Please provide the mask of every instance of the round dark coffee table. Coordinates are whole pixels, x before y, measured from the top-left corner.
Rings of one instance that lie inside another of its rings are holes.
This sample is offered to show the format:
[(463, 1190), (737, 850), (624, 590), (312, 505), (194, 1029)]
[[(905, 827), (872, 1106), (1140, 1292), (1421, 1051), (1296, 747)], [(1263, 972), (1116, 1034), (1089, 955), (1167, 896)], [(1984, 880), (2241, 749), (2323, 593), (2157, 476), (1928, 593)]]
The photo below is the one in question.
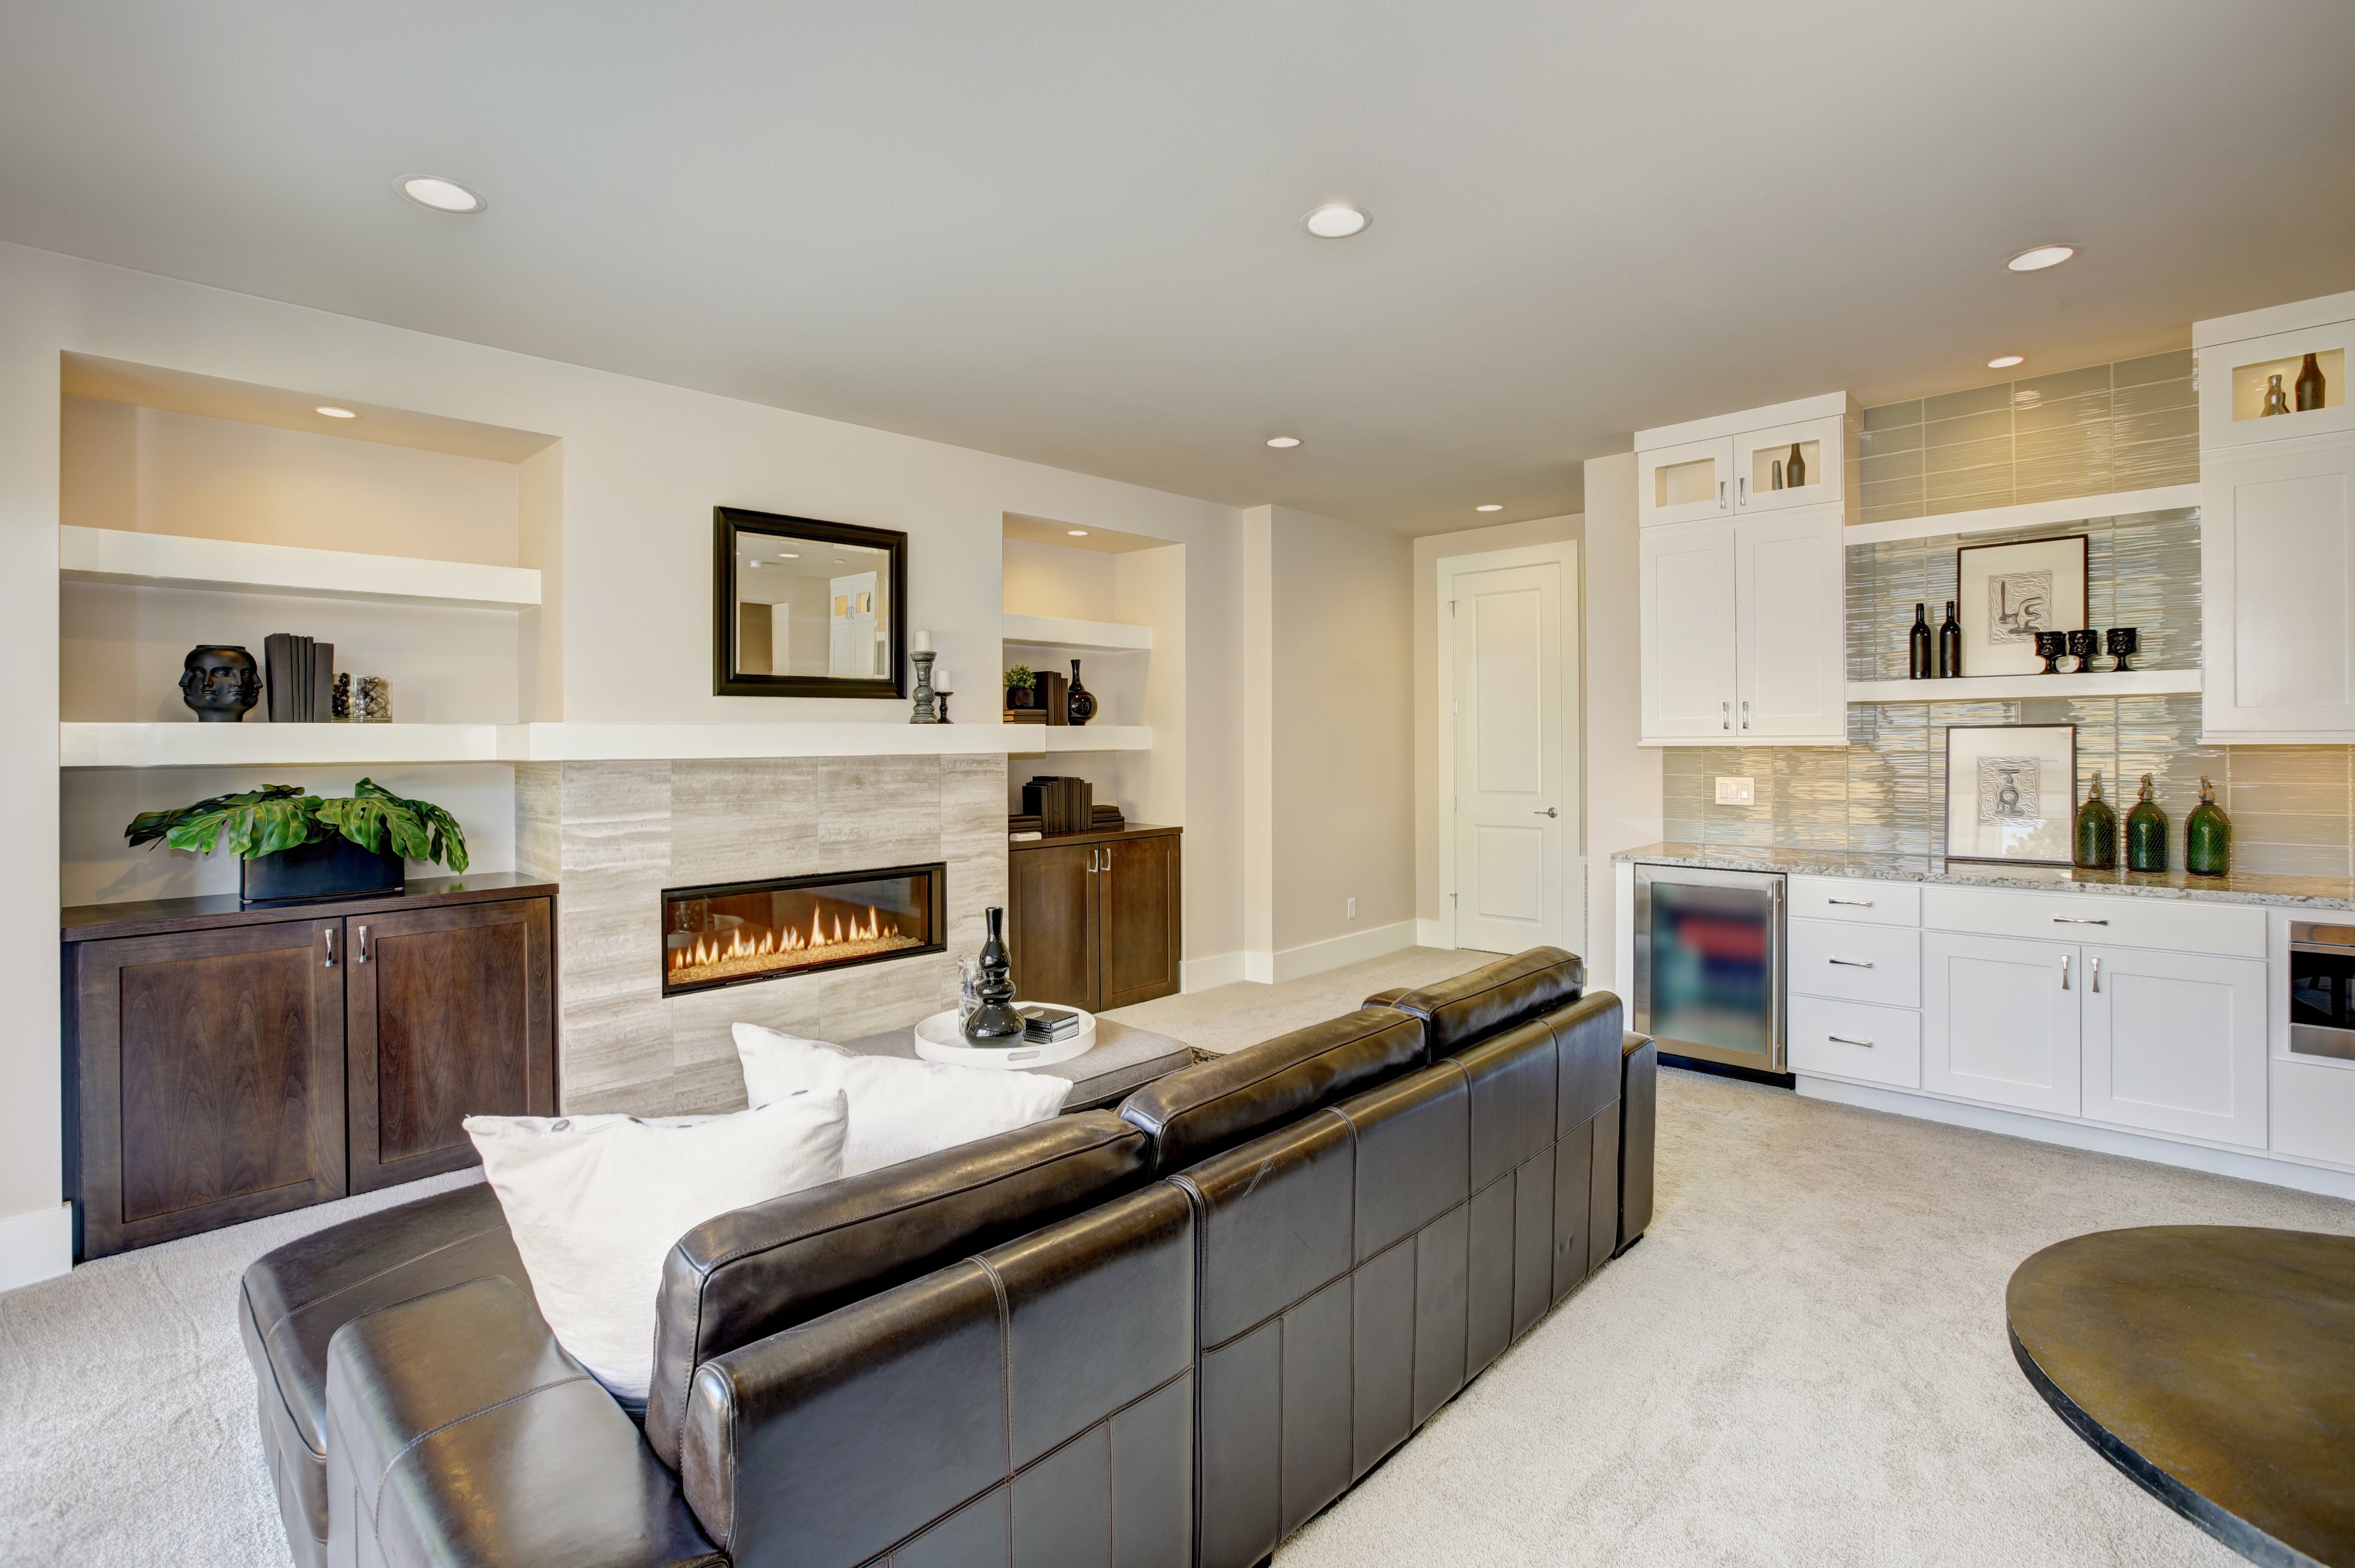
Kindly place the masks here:
[(2011, 1347), (2029, 1381), (2079, 1436), (2160, 1500), (2243, 1556), (2260, 1563), (2355, 1568), (2355, 1237), (2245, 1227), (2165, 1226), (2094, 1232), (2045, 1248), (2018, 1267), (2006, 1292)]

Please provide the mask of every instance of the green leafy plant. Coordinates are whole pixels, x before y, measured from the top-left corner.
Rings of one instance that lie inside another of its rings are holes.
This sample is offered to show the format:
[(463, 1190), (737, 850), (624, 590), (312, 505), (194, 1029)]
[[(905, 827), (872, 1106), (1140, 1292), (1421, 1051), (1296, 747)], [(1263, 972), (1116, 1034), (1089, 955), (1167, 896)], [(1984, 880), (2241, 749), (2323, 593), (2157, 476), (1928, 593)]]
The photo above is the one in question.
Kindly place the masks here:
[(177, 809), (139, 814), (124, 831), (133, 848), (157, 842), (200, 854), (225, 848), (241, 859), (254, 859), (338, 836), (376, 854), (396, 849), (406, 858), (442, 864), (457, 874), (467, 869), (468, 858), (462, 829), (447, 810), (428, 802), (403, 798), (363, 777), (348, 797), (314, 797), (299, 786), (280, 784), (203, 800)]
[(1028, 666), (1017, 664), (1005, 671), (1005, 686), (1009, 688), (1033, 688), (1036, 683), (1036, 675)]

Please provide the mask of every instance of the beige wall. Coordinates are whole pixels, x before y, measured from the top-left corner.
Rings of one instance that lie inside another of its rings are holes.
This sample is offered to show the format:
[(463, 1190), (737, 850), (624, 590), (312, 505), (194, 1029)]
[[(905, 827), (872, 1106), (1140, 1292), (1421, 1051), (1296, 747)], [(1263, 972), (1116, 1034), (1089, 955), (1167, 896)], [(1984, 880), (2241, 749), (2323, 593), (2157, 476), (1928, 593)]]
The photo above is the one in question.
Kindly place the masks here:
[[(1572, 514), (1416, 539), (1412, 542), (1412, 671), (1414, 838), (1414, 916), (1420, 922), (1437, 923), (1442, 915), (1441, 838), (1443, 824), (1438, 788), (1440, 701), (1437, 681), (1436, 562), (1444, 558), (1583, 539), (1583, 514)], [(1570, 853), (1580, 852), (1574, 834)], [(1426, 927), (1425, 938), (1437, 939)]]
[(1636, 460), (1632, 452), (1585, 463), (1585, 641), (1584, 678), (1588, 964), (1592, 987), (1626, 993), (1626, 977), (1617, 975), (1614, 852), (1656, 841), (1661, 837), (1662, 770), (1659, 750), (1639, 748), (1638, 584)]
[(1118, 554), (1007, 539), (1003, 541), (1003, 606), (1006, 613), (1100, 621), (1114, 619), (1114, 581)]

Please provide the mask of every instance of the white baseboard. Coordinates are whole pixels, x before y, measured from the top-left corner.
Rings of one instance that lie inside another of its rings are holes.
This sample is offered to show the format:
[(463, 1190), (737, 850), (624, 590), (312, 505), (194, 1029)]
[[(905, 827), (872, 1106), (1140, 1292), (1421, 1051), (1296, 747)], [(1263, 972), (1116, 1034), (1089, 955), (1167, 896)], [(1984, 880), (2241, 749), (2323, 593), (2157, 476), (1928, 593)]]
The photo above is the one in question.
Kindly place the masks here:
[(0, 1220), (0, 1293), (70, 1273), (72, 1259), (71, 1205), (60, 1202), (56, 1207)]
[(2355, 1199), (2355, 1174), (2249, 1153), (2070, 1122), (2050, 1120), (2032, 1115), (1935, 1098), (1841, 1080), (1798, 1075), (1796, 1091), (1805, 1096), (2077, 1148), (2248, 1179), (2342, 1199)]
[(1281, 951), (1246, 950), (1243, 954), (1243, 978), (1259, 984), (1275, 984), (1301, 978), (1398, 952), (1417, 944), (1418, 923), (1411, 919)]
[(1453, 951), (1454, 944), (1448, 940), (1443, 921), (1419, 918), (1415, 923), (1416, 946)]
[(1199, 959), (1182, 960), (1179, 968), (1181, 994), (1190, 994), (1243, 981), (1246, 977), (1245, 955), (1241, 949)]

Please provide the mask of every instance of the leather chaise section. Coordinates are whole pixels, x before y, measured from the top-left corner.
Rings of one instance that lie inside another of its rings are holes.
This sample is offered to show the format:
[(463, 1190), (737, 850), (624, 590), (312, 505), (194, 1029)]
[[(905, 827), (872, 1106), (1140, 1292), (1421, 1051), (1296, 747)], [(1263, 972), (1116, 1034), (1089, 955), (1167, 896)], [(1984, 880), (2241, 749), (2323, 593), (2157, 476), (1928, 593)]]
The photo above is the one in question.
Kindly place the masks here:
[(1657, 1049), (1651, 1038), (1629, 1031), (1622, 1039), (1621, 1136), (1619, 1150), (1618, 1211), (1614, 1253), (1623, 1252), (1647, 1230), (1653, 1208), (1657, 1106)]
[(458, 1563), (543, 1564), (570, 1568), (724, 1568), (725, 1562), (698, 1531), (672, 1477), (645, 1445), (629, 1416), (555, 1341), (527, 1295), (505, 1277), (473, 1279), (356, 1318), (336, 1334), (329, 1357), (327, 1406), (331, 1527), (328, 1557), (335, 1568), (421, 1568)]
[(1179, 1071), (1132, 1094), (1121, 1106), (1120, 1115), (1149, 1135), (1154, 1142), (1154, 1174), (1167, 1175), (1417, 1066), (1428, 1059), (1422, 1020), (1393, 1009), (1369, 1008)]
[(1378, 993), (1388, 1000), (1369, 1006), (1386, 1005), (1423, 1020), (1428, 1028), (1430, 1055), (1434, 1060), (1577, 999), (1584, 985), (1583, 960), (1559, 948), (1539, 947), (1487, 965), (1442, 983), (1402, 993)]
[(645, 1415), (646, 1439), (666, 1464), (678, 1465), (680, 1430), (695, 1370), (702, 1362), (1095, 1205), (1144, 1181), (1151, 1150), (1145, 1136), (1107, 1111), (1050, 1120), (719, 1216), (687, 1232), (666, 1256), (657, 1308), (655, 1367)]

